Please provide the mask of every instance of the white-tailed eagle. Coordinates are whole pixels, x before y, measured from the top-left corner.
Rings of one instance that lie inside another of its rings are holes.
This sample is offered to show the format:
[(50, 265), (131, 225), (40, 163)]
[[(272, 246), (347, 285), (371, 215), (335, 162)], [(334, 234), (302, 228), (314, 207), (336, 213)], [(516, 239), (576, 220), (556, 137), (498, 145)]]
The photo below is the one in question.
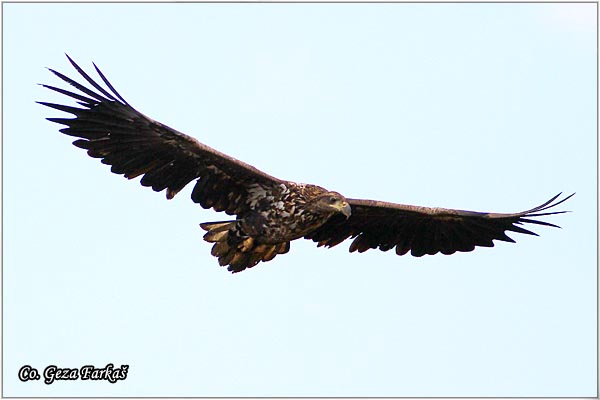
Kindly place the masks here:
[(95, 65), (95, 69), (106, 86), (104, 88), (87, 75), (72, 59), (67, 56), (72, 65), (92, 88), (87, 87), (52, 69), (54, 74), (77, 89), (79, 93), (48, 85), (41, 85), (74, 99), (81, 107), (44, 102), (39, 104), (72, 114), (76, 118), (47, 118), (51, 121), (67, 126), (60, 132), (79, 138), (72, 143), (111, 167), (111, 171), (131, 179), (142, 175), (141, 184), (159, 192), (165, 190), (167, 199), (171, 199), (190, 182), (195, 181), (191, 199), (203, 207), (237, 216), (232, 220), (199, 224), (207, 232), (203, 239), (213, 243), (212, 255), (231, 272), (238, 272), (289, 251), (291, 241), (300, 238), (313, 240), (320, 246), (332, 247), (349, 238), (353, 239), (349, 251), (363, 252), (369, 249), (393, 250), (400, 256), (408, 252), (417, 257), (435, 253), (449, 254), (472, 251), (476, 246), (494, 247), (494, 240), (514, 242), (504, 231), (537, 235), (521, 226), (527, 224), (558, 226), (534, 218), (566, 212), (548, 210), (567, 200), (571, 195), (561, 200), (558, 194), (543, 204), (526, 211), (502, 214), (404, 205), (372, 200), (353, 199), (315, 185), (296, 183), (271, 176), (245, 163), (209, 147), (186, 135), (143, 115), (124, 100)]

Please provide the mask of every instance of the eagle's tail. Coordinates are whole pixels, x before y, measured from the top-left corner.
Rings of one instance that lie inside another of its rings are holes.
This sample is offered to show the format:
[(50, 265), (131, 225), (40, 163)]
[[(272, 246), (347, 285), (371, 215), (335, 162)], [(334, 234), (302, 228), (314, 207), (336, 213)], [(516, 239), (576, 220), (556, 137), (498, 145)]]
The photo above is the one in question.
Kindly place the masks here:
[(253, 238), (244, 234), (239, 228), (236, 221), (224, 221), (220, 222), (211, 222), (199, 224), (201, 228), (207, 231), (203, 238), (208, 242), (215, 243), (210, 253), (214, 256), (218, 258), (220, 266), (228, 265), (228, 270), (235, 273), (254, 266), (261, 261), (270, 261), (278, 254), (283, 254), (288, 252), (290, 247), (290, 241), (276, 244), (265, 244), (259, 243)]

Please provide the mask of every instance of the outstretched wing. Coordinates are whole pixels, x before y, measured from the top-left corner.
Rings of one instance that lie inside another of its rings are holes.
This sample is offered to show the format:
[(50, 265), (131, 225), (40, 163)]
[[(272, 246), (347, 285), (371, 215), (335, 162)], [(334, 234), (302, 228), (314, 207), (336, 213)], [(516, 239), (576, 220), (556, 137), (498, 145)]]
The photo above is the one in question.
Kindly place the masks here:
[(494, 247), (493, 239), (508, 242), (514, 242), (504, 231), (509, 231), (532, 235), (536, 234), (520, 226), (524, 224), (534, 224), (555, 227), (559, 226), (531, 218), (563, 213), (567, 211), (546, 211), (564, 202), (575, 194), (573, 194), (557, 202), (560, 193), (547, 202), (530, 210), (512, 214), (487, 213), (396, 204), (370, 200), (349, 199), (353, 214), (347, 220), (342, 216), (335, 216), (318, 229), (304, 237), (315, 241), (320, 246), (332, 247), (351, 237), (355, 239), (350, 246), (350, 251), (364, 252), (369, 249), (378, 248), (384, 252), (394, 248), (398, 255), (404, 255), (410, 250), (412, 255), (418, 257), (428, 254), (432, 255), (437, 253), (452, 254), (458, 251), (467, 252), (474, 250), (475, 246)]
[(247, 207), (246, 199), (248, 186), (257, 183), (266, 186), (280, 184), (280, 180), (234, 158), (219, 152), (178, 131), (151, 119), (130, 106), (119, 94), (95, 65), (95, 69), (107, 88), (103, 88), (90, 77), (67, 55), (68, 59), (78, 72), (95, 90), (89, 88), (56, 71), (50, 69), (54, 74), (77, 89), (81, 94), (75, 93), (49, 85), (42, 86), (75, 99), (83, 108), (45, 102), (39, 104), (75, 115), (75, 118), (48, 118), (48, 120), (67, 126), (59, 131), (81, 139), (72, 142), (75, 146), (86, 149), (89, 156), (102, 159), (102, 163), (112, 166), (111, 171), (131, 179), (142, 175), (141, 184), (159, 192), (166, 189), (167, 198), (171, 199), (192, 180), (198, 179), (192, 194), (192, 200), (204, 207), (235, 214), (243, 213)]

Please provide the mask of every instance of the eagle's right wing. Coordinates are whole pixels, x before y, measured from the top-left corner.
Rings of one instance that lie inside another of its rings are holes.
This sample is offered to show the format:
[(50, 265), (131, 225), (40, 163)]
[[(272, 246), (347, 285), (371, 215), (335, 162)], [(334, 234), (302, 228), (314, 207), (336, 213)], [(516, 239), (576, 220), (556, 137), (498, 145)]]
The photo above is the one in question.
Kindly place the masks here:
[(50, 69), (55, 75), (79, 90), (82, 94), (75, 93), (49, 85), (42, 86), (75, 99), (81, 108), (46, 102), (38, 102), (43, 105), (75, 115), (76, 118), (48, 118), (48, 120), (68, 126), (59, 131), (68, 135), (82, 138), (73, 142), (75, 146), (86, 149), (89, 156), (102, 159), (102, 163), (112, 166), (111, 171), (131, 179), (142, 175), (141, 184), (159, 192), (167, 188), (167, 198), (171, 199), (191, 181), (199, 178), (193, 190), (192, 200), (205, 208), (211, 208), (231, 214), (243, 213), (248, 206), (246, 200), (248, 186), (258, 184), (265, 186), (273, 186), (283, 182), (252, 166), (204, 145), (193, 138), (151, 119), (130, 106), (118, 93), (95, 65), (96, 70), (108, 89), (103, 88), (91, 78), (67, 55), (68, 59), (79, 73), (96, 91), (90, 89), (56, 71)]

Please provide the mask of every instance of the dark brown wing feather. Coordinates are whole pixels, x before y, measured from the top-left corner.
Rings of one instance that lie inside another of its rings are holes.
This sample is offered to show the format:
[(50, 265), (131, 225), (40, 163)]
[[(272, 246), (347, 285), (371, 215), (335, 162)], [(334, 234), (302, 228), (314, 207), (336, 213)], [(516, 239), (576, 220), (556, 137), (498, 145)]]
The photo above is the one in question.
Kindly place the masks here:
[(103, 88), (86, 74), (73, 60), (67, 56), (70, 62), (79, 73), (96, 91), (88, 88), (58, 72), (50, 69), (57, 76), (79, 90), (82, 94), (47, 85), (42, 86), (75, 99), (82, 108), (44, 102), (39, 104), (75, 115), (75, 119), (63, 118), (48, 118), (48, 120), (68, 126), (59, 131), (68, 135), (82, 138), (73, 142), (75, 146), (85, 149), (91, 157), (102, 159), (102, 163), (112, 166), (111, 171), (131, 179), (142, 175), (141, 184), (159, 192), (167, 188), (167, 198), (171, 198), (191, 181), (199, 178), (193, 190), (192, 200), (205, 208), (212, 208), (232, 214), (240, 214), (246, 210), (246, 187), (251, 184), (275, 185), (282, 182), (247, 164), (213, 149), (182, 133), (151, 119), (131, 107), (118, 93), (94, 64), (95, 69), (109, 90)]
[(389, 203), (379, 201), (348, 199), (352, 209), (352, 216), (347, 220), (342, 216), (335, 216), (318, 229), (305, 237), (314, 241), (320, 246), (332, 247), (350, 237), (354, 238), (349, 250), (361, 252), (376, 248), (385, 251), (395, 248), (397, 255), (404, 255), (410, 250), (412, 255), (418, 257), (428, 254), (432, 255), (437, 253), (452, 254), (458, 251), (465, 252), (472, 251), (476, 246), (494, 247), (493, 240), (514, 242), (504, 231), (509, 231), (532, 235), (536, 234), (520, 226), (524, 224), (533, 224), (557, 227), (553, 224), (531, 218), (563, 213), (567, 211), (545, 211), (558, 205), (570, 198), (573, 194), (557, 202), (560, 193), (547, 202), (530, 210), (511, 214), (486, 213), (458, 210), (422, 207)]

